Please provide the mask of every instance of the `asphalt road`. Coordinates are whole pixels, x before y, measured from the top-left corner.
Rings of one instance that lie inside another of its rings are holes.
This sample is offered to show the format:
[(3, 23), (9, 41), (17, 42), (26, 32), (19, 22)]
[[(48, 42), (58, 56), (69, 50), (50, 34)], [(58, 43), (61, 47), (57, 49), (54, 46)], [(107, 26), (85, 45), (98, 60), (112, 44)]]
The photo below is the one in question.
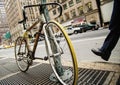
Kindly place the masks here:
[[(72, 41), (75, 51), (77, 56), (78, 62), (84, 61), (87, 62), (85, 61), (89, 62), (87, 61), (93, 62), (95, 61), (104, 62), (101, 58), (93, 54), (91, 51), (92, 48), (99, 48), (102, 44), (109, 31), (108, 29), (98, 29), (100, 30), (92, 31), (88, 31), (84, 33), (82, 33), (70, 35), (70, 37)], [(8, 49), (4, 49), (0, 50), (0, 59), (3, 58), (1, 59), (6, 58), (14, 58), (14, 48), (10, 48)], [(120, 48), (118, 48), (118, 46), (120, 43), (120, 42), (119, 42), (112, 54), (110, 59), (109, 62), (118, 63), (120, 62)], [(45, 50), (42, 49), (45, 49), (44, 42), (45, 41), (40, 41), (38, 45), (37, 51), (36, 52), (36, 56), (41, 57), (47, 56), (46, 55), (46, 54)], [(42, 52), (39, 51), (42, 50)]]

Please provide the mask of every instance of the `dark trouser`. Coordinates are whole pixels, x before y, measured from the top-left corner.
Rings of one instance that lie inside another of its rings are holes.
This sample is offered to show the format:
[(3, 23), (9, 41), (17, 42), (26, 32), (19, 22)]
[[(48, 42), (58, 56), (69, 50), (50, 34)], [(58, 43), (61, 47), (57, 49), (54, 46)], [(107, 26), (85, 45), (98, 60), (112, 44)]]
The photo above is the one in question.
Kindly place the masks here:
[(116, 85), (120, 85), (120, 75), (119, 78), (116, 84)]
[(110, 55), (112, 51), (116, 45), (119, 39), (120, 35), (120, 0), (114, 0), (114, 4), (113, 11), (111, 19), (109, 28), (110, 30), (110, 32), (106, 38), (103, 44), (103, 45), (100, 50), (106, 54), (107, 55), (109, 55), (106, 57), (110, 57)]

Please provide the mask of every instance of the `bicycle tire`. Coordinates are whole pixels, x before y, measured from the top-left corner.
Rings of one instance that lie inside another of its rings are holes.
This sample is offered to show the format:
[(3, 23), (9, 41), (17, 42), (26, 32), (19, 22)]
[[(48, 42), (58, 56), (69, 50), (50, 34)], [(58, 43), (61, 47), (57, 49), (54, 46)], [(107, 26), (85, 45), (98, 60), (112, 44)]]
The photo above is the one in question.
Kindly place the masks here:
[(25, 72), (27, 71), (30, 65), (29, 66), (28, 57), (27, 53), (28, 55), (28, 50), (26, 44), (26, 40), (22, 37), (18, 37), (15, 42), (15, 51), (14, 49), (15, 53), (15, 58), (17, 65), (20, 70), (20, 71)]
[[(58, 61), (54, 59), (57, 57), (52, 57), (48, 54), (50, 54), (48, 49), (47, 49), (49, 60), (49, 61), (54, 72), (54, 74), (52, 76), (55, 74), (55, 75), (61, 84), (66, 85), (77, 85), (78, 75), (78, 66), (75, 52), (72, 44), (70, 38), (69, 38), (67, 33), (66, 33), (64, 29), (58, 22), (54, 21), (50, 21), (46, 26), (46, 29), (52, 29), (53, 31), (54, 29), (53, 34), (56, 39), (57, 43), (59, 43), (59, 45), (61, 49), (64, 53), (59, 56), (60, 59), (59, 59), (61, 63), (63, 70), (63, 74), (65, 75), (67, 72), (68, 70), (68, 74), (70, 74), (72, 71), (72, 75), (71, 77), (67, 79), (68, 78), (63, 78), (67, 76), (60, 76), (61, 75), (59, 71), (58, 73), (59, 69), (57, 72), (57, 68), (54, 66), (56, 66), (55, 62)], [(50, 35), (48, 33), (48, 35), (50, 38), (49, 40), (50, 42), (51, 47), (53, 53), (54, 48), (51, 44), (52, 44), (54, 43), (50, 41), (53, 39), (51, 39)], [(57, 34), (56, 35), (57, 31), (56, 33), (55, 30), (56, 27), (57, 29), (59, 33)], [(62, 40), (60, 43), (59, 38), (63, 38), (60, 40)], [(65, 42), (65, 45), (62, 44)], [(70, 54), (68, 52), (69, 50)], [(63, 57), (63, 61), (62, 58), (62, 56)], [(66, 57), (63, 56), (68, 56)], [(70, 76), (70, 75), (66, 75), (69, 76)], [(60, 33), (59, 31), (60, 31), (61, 31)], [(52, 28), (53, 26), (53, 29)], [(69, 54), (66, 54), (67, 53)]]

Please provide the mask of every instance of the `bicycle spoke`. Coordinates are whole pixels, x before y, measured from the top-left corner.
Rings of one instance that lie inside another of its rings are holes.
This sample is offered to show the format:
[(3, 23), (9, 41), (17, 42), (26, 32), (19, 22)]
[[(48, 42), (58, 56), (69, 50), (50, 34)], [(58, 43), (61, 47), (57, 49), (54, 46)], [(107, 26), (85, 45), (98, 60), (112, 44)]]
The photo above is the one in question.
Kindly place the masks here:
[(29, 66), (27, 52), (26, 43), (24, 39), (25, 38), (19, 37), (18, 37), (15, 44), (15, 54), (16, 62), (18, 66), (21, 71), (26, 72), (28, 70)]

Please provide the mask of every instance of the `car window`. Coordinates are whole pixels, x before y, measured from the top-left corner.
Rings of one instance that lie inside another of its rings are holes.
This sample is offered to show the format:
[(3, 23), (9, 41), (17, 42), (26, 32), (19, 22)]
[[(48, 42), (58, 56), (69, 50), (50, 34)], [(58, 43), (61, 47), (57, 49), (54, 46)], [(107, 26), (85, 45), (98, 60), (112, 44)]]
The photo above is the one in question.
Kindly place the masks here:
[(72, 28), (68, 28), (68, 30), (72, 30)]

